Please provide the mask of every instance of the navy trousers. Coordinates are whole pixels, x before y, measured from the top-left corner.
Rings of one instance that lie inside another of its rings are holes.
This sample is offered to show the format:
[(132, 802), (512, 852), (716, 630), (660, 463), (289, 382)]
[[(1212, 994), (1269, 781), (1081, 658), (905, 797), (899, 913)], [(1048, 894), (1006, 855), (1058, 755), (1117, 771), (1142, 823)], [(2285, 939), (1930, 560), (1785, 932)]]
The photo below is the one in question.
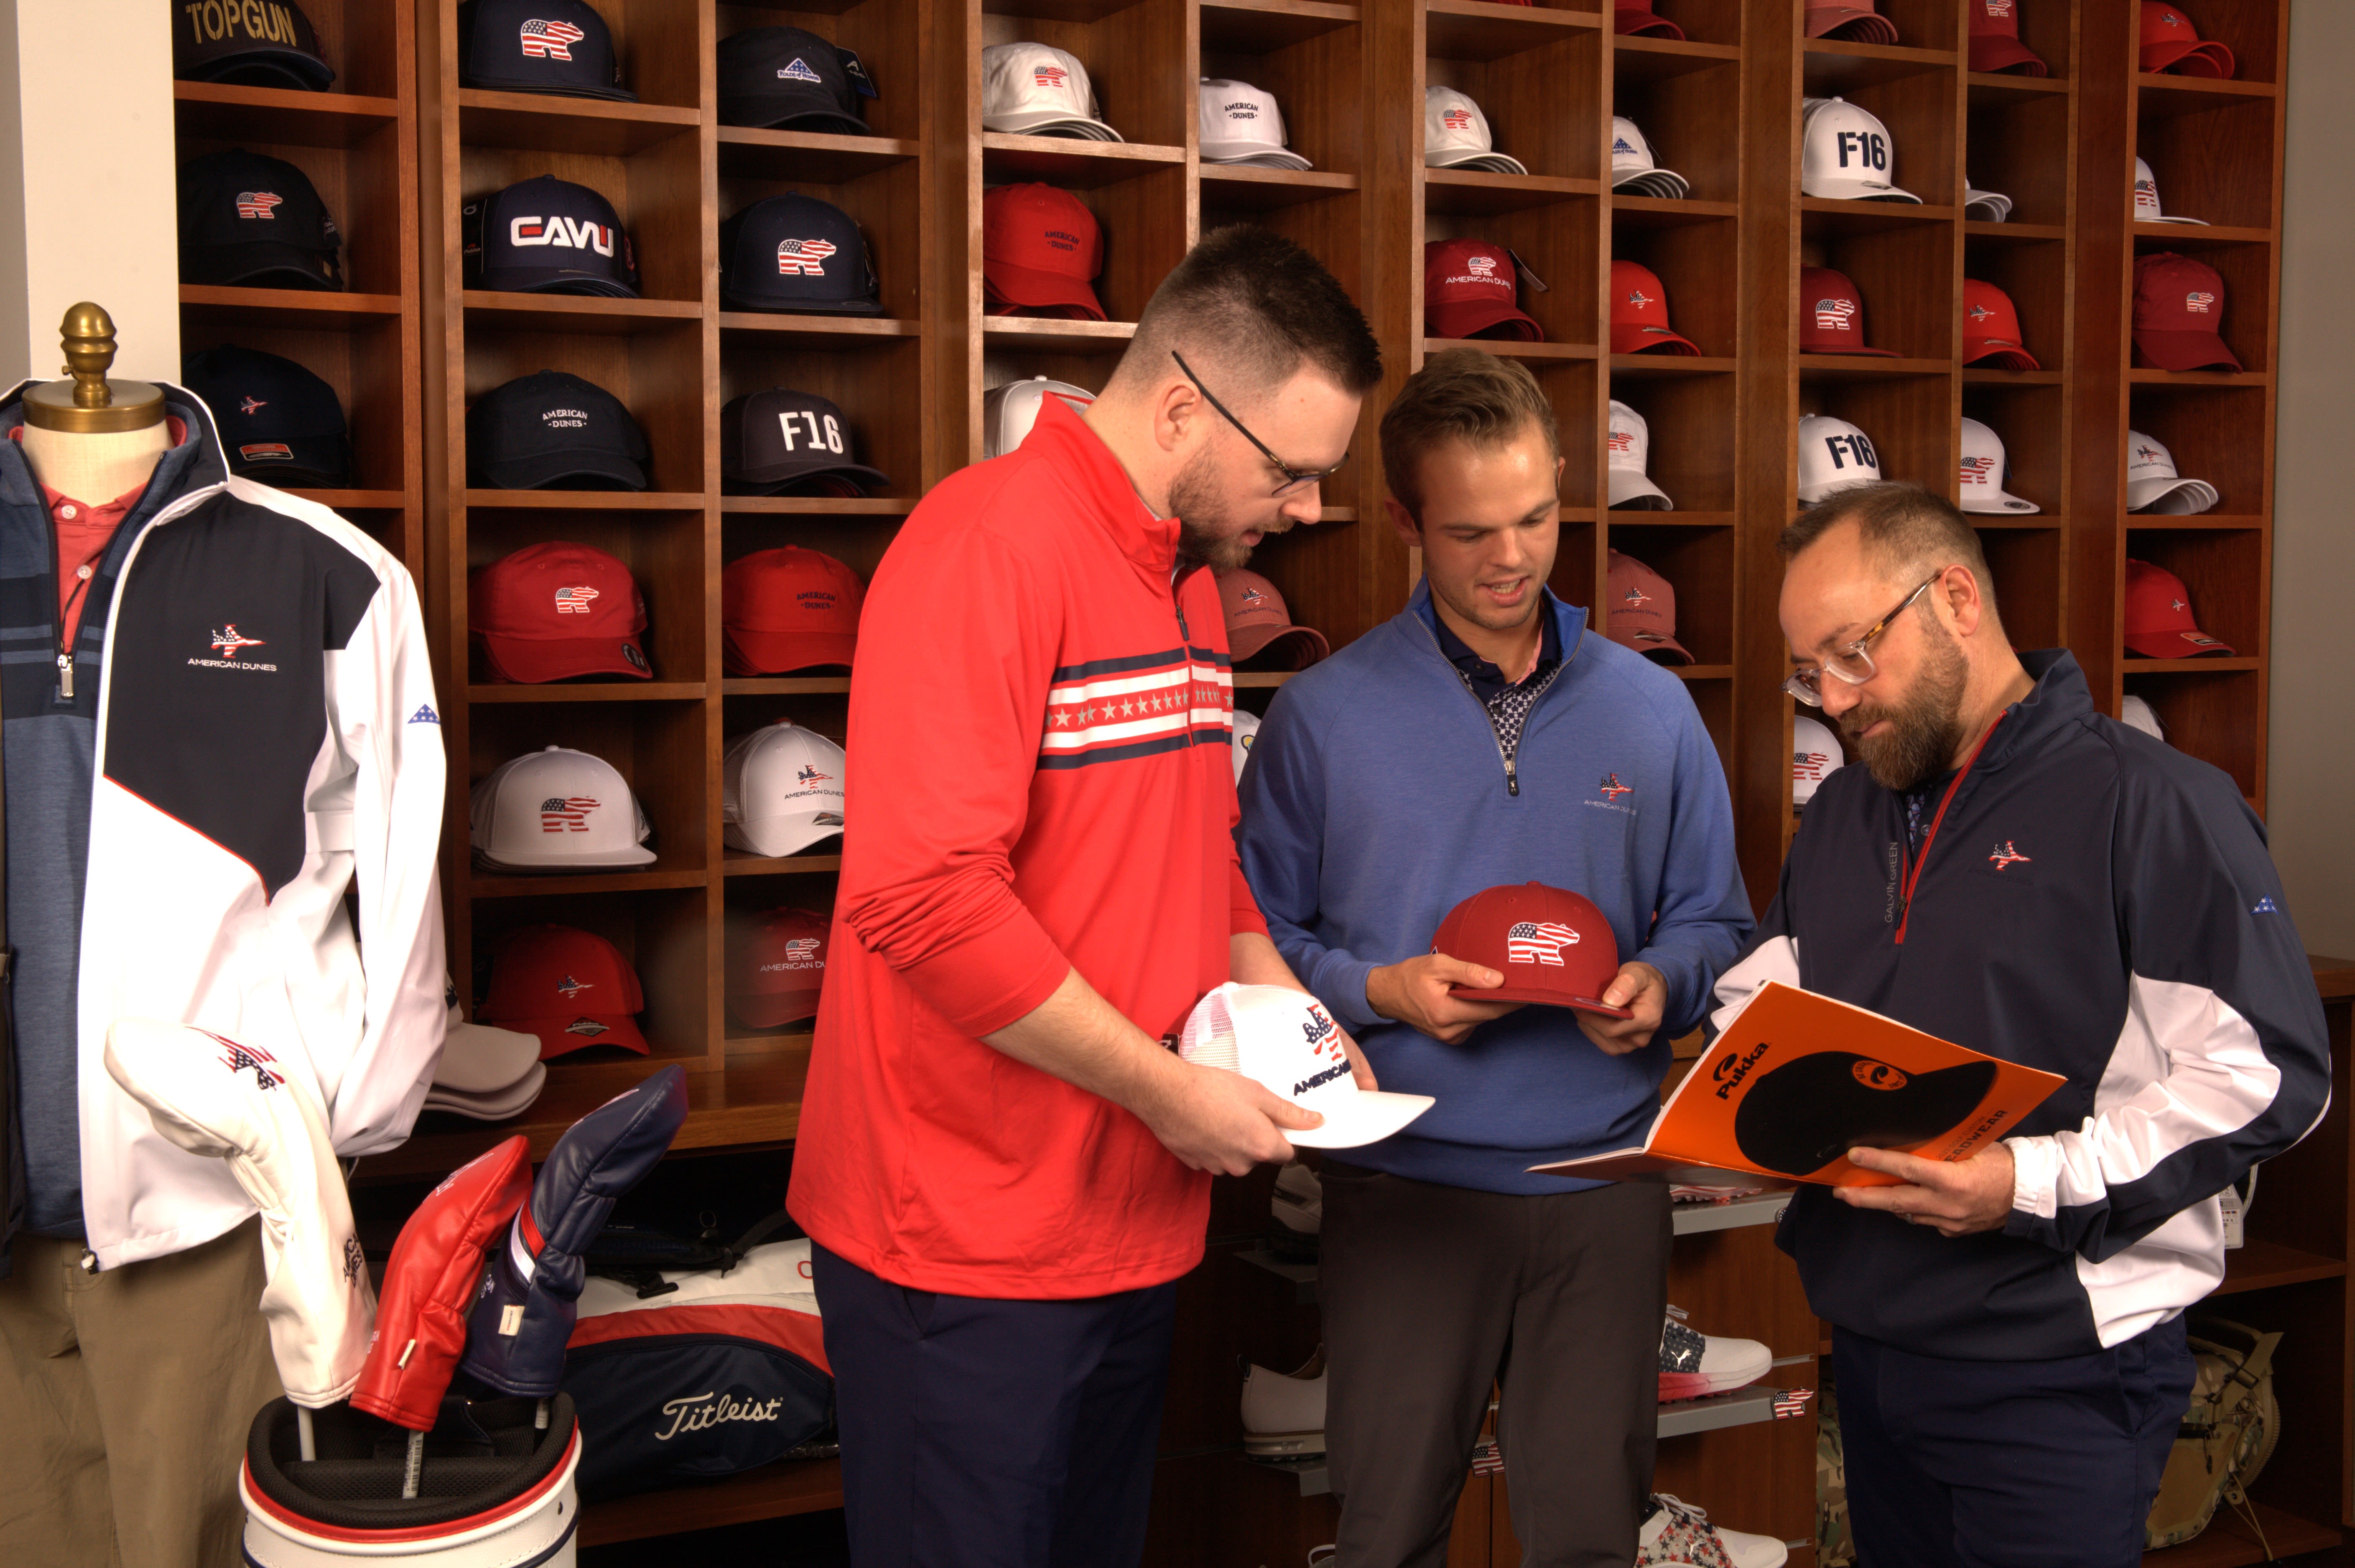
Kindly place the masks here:
[(1836, 1329), (1834, 1356), (1849, 1506), (1859, 1568), (2139, 1568), (2147, 1521), (2191, 1387), (2193, 1368), (2180, 1316), (2109, 1351), (2065, 1359), (2014, 1362), (1954, 1361), (1913, 1354)]
[(834, 1375), (851, 1557), (858, 1568), (1135, 1568), (1143, 1552), (1174, 1318), (1176, 1283), (1085, 1300), (1014, 1300), (971, 1298), (914, 1290), (884, 1280), (814, 1245), (813, 1275)]

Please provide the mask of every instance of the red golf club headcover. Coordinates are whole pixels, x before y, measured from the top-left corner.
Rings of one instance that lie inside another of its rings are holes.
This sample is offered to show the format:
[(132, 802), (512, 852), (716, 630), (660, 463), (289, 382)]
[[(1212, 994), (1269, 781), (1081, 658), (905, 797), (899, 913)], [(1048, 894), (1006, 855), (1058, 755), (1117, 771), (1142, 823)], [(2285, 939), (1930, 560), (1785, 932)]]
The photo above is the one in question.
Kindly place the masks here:
[(527, 1139), (517, 1134), (453, 1172), (430, 1193), (405, 1224), (391, 1251), (380, 1295), (375, 1336), (350, 1402), (355, 1407), (411, 1430), (431, 1430), (466, 1341), (467, 1314), (490, 1247), (495, 1245), (532, 1188)]

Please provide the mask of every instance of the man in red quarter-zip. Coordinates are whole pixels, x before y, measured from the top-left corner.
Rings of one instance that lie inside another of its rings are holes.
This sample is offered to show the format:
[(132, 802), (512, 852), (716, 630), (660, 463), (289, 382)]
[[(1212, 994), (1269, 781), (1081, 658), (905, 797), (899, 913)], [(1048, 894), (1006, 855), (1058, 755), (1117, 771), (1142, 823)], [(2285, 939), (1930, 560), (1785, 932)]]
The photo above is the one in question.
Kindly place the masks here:
[(847, 733), (848, 832), (788, 1204), (809, 1234), (837, 1397), (853, 1557), (860, 1568), (1114, 1568), (1141, 1556), (1177, 1281), (1202, 1255), (1210, 1175), (1291, 1158), (1286, 1134), (1319, 1121), (1240, 1075), (1191, 1066), (1163, 1047), (1203, 993), (1225, 980), (1298, 985), (1268, 938), (1232, 849), (1231, 678), (1213, 566), (1240, 565), (1264, 535), (1318, 519), (1321, 482), (1342, 464), (1380, 355), (1362, 315), (1318, 261), (1269, 230), (1240, 226), (1207, 236), (1161, 283), (1103, 392), (1083, 417), (1050, 396), (1019, 450), (946, 479), (913, 511), (874, 576), (862, 617)]
[(1717, 984), (1717, 1025), (1768, 980), (1800, 985), (1980, 1051), (2066, 1077), (2012, 1137), (1958, 1164), (1871, 1149), (1849, 1156), (1900, 1185), (1800, 1189), (1780, 1227), (1817, 1315), (1831, 1322), (1853, 1529), (1863, 1558), (1899, 1568), (2137, 1568), (2147, 1521), (2193, 1379), (2182, 1314), (2223, 1277), (2221, 1189), (2301, 1139), (2328, 1109), (2330, 1065), (2319, 999), (2258, 821), (2228, 775), (2097, 711), (2083, 672), (2065, 650), (2016, 654), (2004, 632), (1978, 538), (1955, 507), (1909, 484), (1871, 484), (1834, 494), (1785, 531), (1781, 620), (1795, 668), (1785, 690), (1841, 725), (1855, 760), (1811, 798), (1753, 948)]

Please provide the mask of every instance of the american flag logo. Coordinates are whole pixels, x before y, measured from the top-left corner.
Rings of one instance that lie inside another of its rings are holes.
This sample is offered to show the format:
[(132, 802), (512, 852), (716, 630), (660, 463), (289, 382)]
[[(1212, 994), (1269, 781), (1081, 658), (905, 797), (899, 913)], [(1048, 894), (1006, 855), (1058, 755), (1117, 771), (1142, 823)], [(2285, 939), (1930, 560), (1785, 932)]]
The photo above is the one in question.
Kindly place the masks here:
[(1470, 273), (1476, 278), (1491, 279), (1496, 278), (1497, 259), (1487, 256), (1474, 256), (1467, 259), (1465, 264)]
[(2211, 313), (2216, 296), (2210, 291), (2191, 291), (2185, 295), (2185, 304), (2187, 311), (2197, 313)]
[(210, 645), (226, 659), (234, 660), (240, 648), (266, 645), (264, 640), (246, 637), (240, 634), (234, 622), (228, 624), (225, 629), (212, 632)]
[(1618, 796), (1632, 792), (1632, 787), (1622, 785), (1614, 772), (1606, 776), (1598, 785), (1598, 791), (1607, 799), (1615, 800)]
[(796, 960), (805, 960), (814, 957), (821, 945), (818, 938), (805, 937), (791, 939), (786, 943), (784, 951), (787, 959)]
[(1992, 315), (1993, 312), (1983, 304), (1976, 302), (1969, 306), (1966, 312), (1973, 321), (1983, 321)]
[(830, 780), (832, 777), (817, 769), (814, 765), (805, 764), (798, 771), (796, 776), (798, 780), (806, 785), (813, 785), (819, 782)]
[(1628, 607), (1633, 608), (1650, 601), (1652, 597), (1645, 593), (1638, 586), (1630, 585), (1623, 597), (1623, 602)]
[(242, 399), (240, 406), (240, 412), (250, 416), (267, 405), (267, 401), (255, 398), (249, 395)]
[(1607, 439), (1609, 450), (1615, 452), (1631, 452), (1634, 438), (1632, 430), (1615, 429), (1610, 432)]
[(586, 831), (588, 814), (602, 803), (591, 797), (548, 798), (541, 802), (542, 832), (548, 833)]
[(1987, 859), (1999, 872), (2013, 863), (2027, 863), (2031, 862), (2031, 857), (2017, 852), (2012, 841), (2007, 840), (1995, 849)]
[(207, 1031), (208, 1035), (223, 1048), (218, 1059), (232, 1074), (250, 1068), (255, 1073), (258, 1088), (273, 1089), (282, 1081), (282, 1075), (269, 1070), (274, 1064), (274, 1057), (261, 1048), (240, 1044)]
[(1962, 482), (1972, 484), (1987, 484), (1994, 482), (1994, 461), (1991, 457), (1978, 456), (1964, 456), (1960, 461), (1960, 478)]
[(582, 29), (568, 22), (533, 19), (523, 22), (520, 31), (520, 43), (523, 55), (528, 58), (549, 58), (568, 61), (572, 59), (569, 45), (583, 40), (585, 34)]
[(568, 971), (555, 988), (559, 994), (569, 1000), (576, 996), (582, 991), (594, 988), (594, 982), (581, 982)]
[(273, 208), (282, 203), (283, 198), (276, 194), (265, 191), (240, 192), (236, 200), (238, 215), (240, 218), (250, 218), (274, 221)]
[(1524, 922), (1516, 923), (1508, 932), (1507, 959), (1508, 963), (1524, 964), (1533, 963), (1561, 968), (1561, 948), (1580, 942), (1579, 935), (1572, 928), (1557, 922)]
[(780, 243), (777, 253), (778, 270), (781, 275), (825, 276), (824, 260), (836, 253), (837, 248), (832, 242), (820, 239), (803, 239), (788, 238)]
[(1615, 155), (1636, 155), (1636, 149), (1623, 137), (1615, 137), (1611, 151)]
[(1851, 318), (1857, 313), (1858, 306), (1852, 300), (1828, 298), (1817, 301), (1815, 309), (1817, 329), (1825, 331), (1846, 331)]
[(2011, 17), (2015, 13), (2015, 0), (1985, 0), (1987, 16), (1991, 19), (1998, 19)]
[(1046, 89), (1060, 90), (1066, 85), (1069, 73), (1062, 68), (1050, 64), (1041, 64), (1035, 67), (1033, 72), (1035, 86)]
[(554, 598), (556, 613), (589, 614), (591, 602), (601, 597), (599, 591), (592, 587), (582, 586), (579, 587), (560, 587), (555, 590)]
[(1639, 288), (1631, 291), (1627, 297), (1627, 303), (1639, 310), (1646, 308), (1657, 302), (1655, 299), (1644, 293)]
[(1815, 1391), (1806, 1387), (1778, 1391), (1773, 1405), (1774, 1414), (1776, 1419), (1791, 1419), (1803, 1415), (1807, 1403), (1814, 1396)]
[(1503, 1474), (1505, 1467), (1499, 1443), (1494, 1437), (1478, 1440), (1474, 1448), (1471, 1460), (1471, 1473), (1476, 1476)]
[(1455, 132), (1468, 132), (1471, 128), (1471, 116), (1469, 111), (1460, 108), (1444, 111), (1442, 118), (1444, 128)]
[(777, 72), (779, 79), (796, 80), (811, 84), (822, 84), (822, 77), (802, 58), (797, 56), (790, 64)]

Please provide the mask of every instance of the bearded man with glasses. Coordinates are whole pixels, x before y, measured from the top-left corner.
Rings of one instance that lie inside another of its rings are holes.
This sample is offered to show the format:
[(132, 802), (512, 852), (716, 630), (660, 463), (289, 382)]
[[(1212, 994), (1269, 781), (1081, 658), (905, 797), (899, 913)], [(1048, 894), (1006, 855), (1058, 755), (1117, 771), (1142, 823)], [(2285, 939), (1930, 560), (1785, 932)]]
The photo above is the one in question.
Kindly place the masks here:
[(1799, 1190), (1778, 1234), (1833, 1335), (1849, 1505), (1859, 1555), (1880, 1568), (2137, 1568), (2147, 1518), (2193, 1378), (2182, 1314), (2222, 1279), (2222, 1188), (2304, 1137), (2328, 1107), (2330, 1064), (2319, 1001), (2258, 820), (2230, 777), (2107, 716), (2069, 652), (2014, 652), (1998, 618), (1984, 552), (1962, 513), (1913, 485), (1875, 483), (1837, 493), (1785, 529), (1780, 616), (1794, 667), (1784, 689), (1840, 726), (1859, 766), (1835, 772), (1813, 796), (1752, 949), (1717, 983), (1715, 1028), (1769, 980), (1800, 986), (2068, 1080), (2008, 1139), (1959, 1164), (1861, 1148), (1849, 1156), (1898, 1185)]

